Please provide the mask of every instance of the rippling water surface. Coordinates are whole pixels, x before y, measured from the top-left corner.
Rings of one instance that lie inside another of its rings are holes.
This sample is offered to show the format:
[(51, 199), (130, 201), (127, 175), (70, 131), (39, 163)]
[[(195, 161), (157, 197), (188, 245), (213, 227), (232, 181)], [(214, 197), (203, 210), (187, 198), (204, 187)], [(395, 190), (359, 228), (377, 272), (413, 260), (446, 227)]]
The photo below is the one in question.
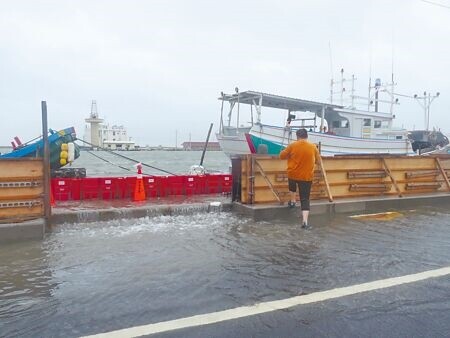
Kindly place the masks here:
[[(331, 219), (313, 218), (314, 228), (304, 231), (293, 221), (284, 220), (267, 222), (257, 222), (228, 213), (202, 213), (186, 216), (169, 216), (88, 224), (69, 224), (58, 227), (42, 241), (0, 246), (0, 337), (73, 337), (177, 318), (297, 295), (448, 266), (450, 261), (450, 213), (442, 209), (408, 211), (404, 216), (391, 221), (357, 220), (342, 216)], [(343, 319), (348, 326), (356, 325), (356, 320), (349, 316)], [(440, 287), (448, 289), (448, 277)], [(444, 303), (444, 310), (450, 310), (449, 305)]]
[[(187, 173), (192, 165), (200, 165), (202, 151), (119, 151), (118, 154), (140, 161), (154, 167), (178, 174), (183, 173)], [(120, 157), (111, 153), (104, 151), (94, 151), (96, 152), (81, 151), (80, 156), (73, 164), (74, 167), (86, 168), (88, 176), (125, 176), (130, 175), (130, 171), (122, 168), (129, 168), (134, 175), (136, 171), (134, 167), (135, 162)], [(205, 155), (203, 163), (204, 167), (211, 172), (229, 172), (231, 163), (228, 157), (222, 151), (207, 151)], [(166, 173), (147, 167), (143, 168), (145, 174), (158, 174), (165, 175)]]

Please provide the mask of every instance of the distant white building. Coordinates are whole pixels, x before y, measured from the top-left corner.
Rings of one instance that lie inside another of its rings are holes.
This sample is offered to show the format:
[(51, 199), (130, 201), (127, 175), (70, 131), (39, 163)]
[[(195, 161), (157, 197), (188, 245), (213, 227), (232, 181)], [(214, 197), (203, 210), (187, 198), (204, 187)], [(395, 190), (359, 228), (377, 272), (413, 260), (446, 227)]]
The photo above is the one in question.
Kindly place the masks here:
[(96, 102), (92, 101), (91, 114), (89, 118), (85, 120), (87, 123), (86, 125), (83, 139), (91, 144), (101, 146), (99, 147), (115, 150), (135, 150), (135, 143), (127, 134), (125, 127), (121, 125), (119, 126), (116, 125), (102, 124), (103, 119), (100, 119), (97, 113)]
[[(125, 127), (121, 125), (121, 126), (105, 124), (100, 124), (98, 131), (99, 146), (105, 148), (113, 150), (135, 150), (135, 142), (128, 137), (127, 132)], [(84, 140), (91, 143), (90, 139), (91, 133), (91, 127), (87, 124), (85, 129)]]

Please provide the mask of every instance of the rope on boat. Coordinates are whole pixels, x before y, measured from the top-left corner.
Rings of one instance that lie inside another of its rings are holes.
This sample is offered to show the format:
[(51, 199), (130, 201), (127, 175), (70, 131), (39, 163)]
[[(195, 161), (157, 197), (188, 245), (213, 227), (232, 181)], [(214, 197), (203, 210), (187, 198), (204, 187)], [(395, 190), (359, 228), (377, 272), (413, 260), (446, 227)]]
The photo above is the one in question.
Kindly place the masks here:
[(104, 151), (110, 152), (110, 153), (120, 157), (128, 160), (135, 163), (141, 163), (143, 166), (151, 168), (174, 176), (178, 176), (177, 175), (173, 173), (163, 169), (155, 167), (145, 163), (143, 163), (139, 161), (115, 152), (109, 149), (98, 146), (83, 140), (79, 139), (77, 139), (77, 140), (96, 148), (100, 149)]

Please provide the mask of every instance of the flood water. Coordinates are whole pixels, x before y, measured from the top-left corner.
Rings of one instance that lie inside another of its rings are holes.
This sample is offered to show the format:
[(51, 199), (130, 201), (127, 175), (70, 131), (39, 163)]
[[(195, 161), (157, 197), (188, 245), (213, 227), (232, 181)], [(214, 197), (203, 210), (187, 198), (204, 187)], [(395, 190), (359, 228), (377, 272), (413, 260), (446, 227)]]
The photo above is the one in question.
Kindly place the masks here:
[[(42, 241), (0, 246), (0, 337), (75, 337), (174, 319), (346, 286), (450, 266), (450, 212), (446, 209), (428, 208), (405, 212), (403, 216), (389, 221), (351, 219), (343, 215), (333, 218), (312, 218), (313, 229), (301, 230), (295, 220), (257, 222), (226, 212), (218, 212), (116, 221), (91, 224), (68, 224), (59, 226)], [(293, 336), (338, 337), (347, 336), (444, 337), (450, 335), (450, 278), (446, 276), (421, 282), (266, 314), (228, 322), (159, 334), (158, 337), (288, 337)]]
[[(162, 169), (172, 173), (179, 174), (188, 173), (189, 169), (192, 165), (199, 165), (201, 160), (202, 151), (121, 151), (116, 153), (133, 159), (149, 165), (156, 168), (143, 167), (144, 174), (161, 175), (167, 175), (167, 173), (160, 171), (154, 168)], [(126, 159), (105, 151), (97, 151), (91, 152), (85, 151), (81, 151), (79, 158), (74, 161), (73, 166), (76, 167), (86, 168), (87, 176), (126, 176), (135, 174), (136, 170), (134, 166), (135, 162)], [(222, 151), (207, 151), (204, 157), (203, 166), (210, 172), (229, 172), (231, 163), (228, 157)]]

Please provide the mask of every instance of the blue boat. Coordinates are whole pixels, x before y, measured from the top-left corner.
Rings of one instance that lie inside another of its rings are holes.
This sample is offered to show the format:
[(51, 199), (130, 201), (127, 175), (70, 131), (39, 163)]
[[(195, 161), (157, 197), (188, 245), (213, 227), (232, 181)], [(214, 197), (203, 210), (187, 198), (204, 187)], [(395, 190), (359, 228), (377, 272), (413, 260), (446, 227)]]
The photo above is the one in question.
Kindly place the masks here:
[[(59, 131), (55, 131), (51, 129), (49, 131), (48, 139), (50, 147), (50, 163), (51, 169), (59, 169), (64, 166), (60, 162), (61, 144), (66, 143), (73, 142), (77, 139), (74, 127), (70, 127)], [(20, 145), (11, 152), (0, 155), (0, 158), (12, 158), (35, 157), (43, 157), (43, 140), (42, 137), (35, 141), (31, 141)], [(75, 149), (74, 159), (78, 158), (80, 154), (80, 149), (78, 145), (74, 143)]]

